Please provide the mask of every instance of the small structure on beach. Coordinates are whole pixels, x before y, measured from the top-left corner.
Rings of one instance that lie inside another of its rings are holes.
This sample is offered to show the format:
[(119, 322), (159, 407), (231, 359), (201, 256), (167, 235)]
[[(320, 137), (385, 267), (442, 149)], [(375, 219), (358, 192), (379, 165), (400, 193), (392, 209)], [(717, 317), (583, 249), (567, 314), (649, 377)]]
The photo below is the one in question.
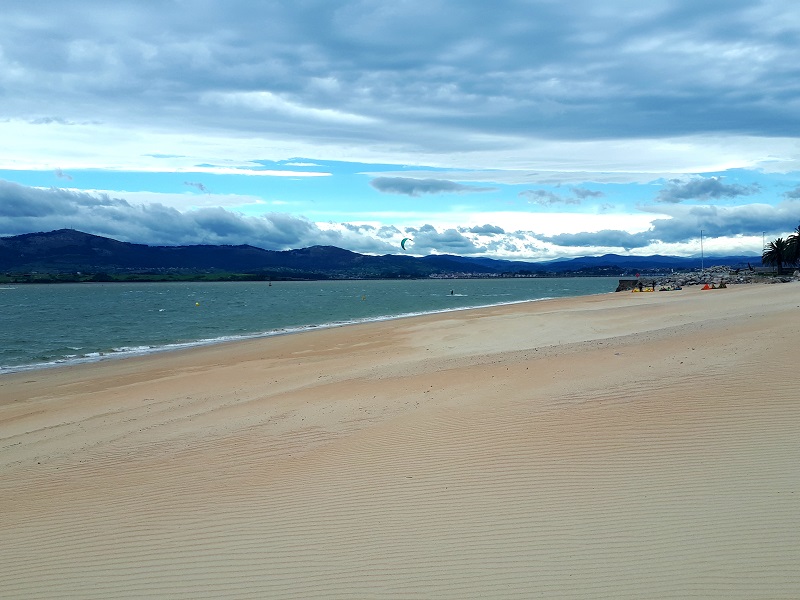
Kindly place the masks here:
[(616, 292), (625, 291), (630, 291), (636, 288), (638, 284), (638, 278), (621, 278), (617, 287)]

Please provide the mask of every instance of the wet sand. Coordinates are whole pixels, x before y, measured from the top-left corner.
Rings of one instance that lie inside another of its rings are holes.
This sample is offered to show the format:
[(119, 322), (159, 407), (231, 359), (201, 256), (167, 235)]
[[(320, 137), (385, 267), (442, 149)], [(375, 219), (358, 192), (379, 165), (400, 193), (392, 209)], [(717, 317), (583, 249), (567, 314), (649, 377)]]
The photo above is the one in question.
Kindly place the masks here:
[(798, 362), (800, 283), (639, 294), (625, 293), (537, 302), (351, 326), (98, 363), (0, 376), (0, 595), (4, 598), (644, 598), (800, 598), (800, 412)]

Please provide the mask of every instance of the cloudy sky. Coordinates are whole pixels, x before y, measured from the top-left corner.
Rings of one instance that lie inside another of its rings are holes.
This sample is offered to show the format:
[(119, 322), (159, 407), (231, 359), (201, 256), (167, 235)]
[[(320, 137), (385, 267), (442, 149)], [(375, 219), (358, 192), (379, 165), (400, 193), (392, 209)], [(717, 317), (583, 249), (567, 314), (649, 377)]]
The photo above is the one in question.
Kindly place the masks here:
[(274, 250), (329, 244), (364, 253), (400, 253), (403, 237), (409, 254), (443, 253), (537, 260), (605, 253), (699, 255), (701, 230), (706, 254), (760, 254), (762, 242), (791, 232), (800, 222), (800, 13), (794, 0), (570, 0), (225, 0), (70, 0), (4, 0), (0, 23), (0, 237), (69, 227), (126, 241), (153, 244), (249, 244)]

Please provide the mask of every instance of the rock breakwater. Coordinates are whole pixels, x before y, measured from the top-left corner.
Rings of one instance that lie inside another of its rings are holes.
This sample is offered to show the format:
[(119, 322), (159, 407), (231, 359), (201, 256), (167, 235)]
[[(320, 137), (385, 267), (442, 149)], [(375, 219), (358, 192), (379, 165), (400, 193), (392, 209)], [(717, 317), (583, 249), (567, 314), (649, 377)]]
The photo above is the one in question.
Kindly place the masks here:
[(722, 284), (726, 285), (739, 284), (766, 284), (787, 283), (793, 281), (800, 281), (800, 270), (796, 270), (791, 274), (784, 274), (779, 276), (753, 269), (737, 269), (726, 266), (715, 266), (698, 271), (675, 273), (667, 275), (621, 279), (616, 291), (626, 291), (634, 289), (641, 282), (644, 288), (671, 289), (678, 287), (709, 284), (718, 287)]

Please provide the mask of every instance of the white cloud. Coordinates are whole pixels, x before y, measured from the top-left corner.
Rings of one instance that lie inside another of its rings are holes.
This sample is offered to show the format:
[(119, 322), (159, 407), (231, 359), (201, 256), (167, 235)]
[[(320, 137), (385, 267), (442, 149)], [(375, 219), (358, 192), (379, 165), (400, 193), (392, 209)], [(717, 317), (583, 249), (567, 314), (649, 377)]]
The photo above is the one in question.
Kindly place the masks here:
[(359, 115), (349, 114), (332, 109), (323, 109), (305, 106), (298, 103), (294, 103), (268, 91), (250, 91), (248, 92), (211, 92), (204, 95), (202, 101), (212, 104), (236, 108), (244, 108), (256, 111), (264, 111), (304, 119), (308, 119), (355, 125), (367, 125), (376, 123), (376, 119)]
[[(270, 176), (325, 176), (323, 172), (258, 169), (252, 161), (256, 159), (280, 161), (299, 156), (313, 157), (318, 160), (341, 160), (403, 165), (426, 165), (446, 168), (434, 177), (464, 182), (509, 183), (645, 183), (660, 178), (672, 178), (688, 174), (718, 172), (736, 168), (756, 169), (776, 173), (800, 169), (800, 148), (794, 138), (760, 138), (731, 136), (723, 139), (698, 136), (655, 140), (560, 141), (541, 139), (521, 140), (511, 136), (494, 140), (492, 149), (473, 148), (457, 154), (442, 154), (390, 144), (351, 143), (343, 147), (325, 141), (299, 140), (287, 135), (277, 140), (222, 132), (162, 131), (109, 124), (89, 123), (67, 124), (52, 118), (48, 123), (36, 124), (20, 120), (0, 121), (0, 138), (16, 140), (14, 146), (0, 149), (0, 169), (23, 170), (53, 170), (102, 169), (153, 172), (178, 171)], [(432, 172), (408, 170), (388, 171), (365, 175), (431, 178)]]
[[(16, 140), (14, 148), (0, 148), (0, 169), (17, 170), (52, 170), (56, 168), (66, 171), (84, 169), (97, 169), (134, 172), (170, 172), (220, 174), (269, 177), (329, 177), (329, 172), (285, 169), (265, 169), (253, 162), (253, 157), (282, 159), (287, 157), (272, 148), (261, 146), (261, 140), (199, 134), (191, 132), (181, 133), (147, 132), (109, 125), (90, 123), (68, 125), (55, 120), (39, 125), (21, 121), (9, 120), (0, 123), (0, 137)], [(311, 147), (282, 144), (280, 150), (296, 155), (312, 151)]]
[(237, 194), (202, 193), (198, 192), (172, 193), (145, 191), (135, 191), (113, 190), (61, 188), (72, 193), (124, 198), (131, 204), (143, 206), (154, 204), (158, 204), (175, 209), (182, 212), (199, 208), (211, 208), (222, 207), (237, 213), (252, 212), (257, 208), (263, 210), (279, 206), (283, 207), (288, 205), (287, 201), (277, 200), (266, 200), (258, 196)]
[[(309, 210), (285, 217), (297, 240), (370, 245), (368, 229), (326, 229), (311, 220), (370, 221), (390, 237), (392, 228), (432, 226), (431, 239), (481, 252), (546, 254), (587, 250), (587, 246), (558, 248), (542, 238), (569, 234), (582, 244), (601, 231), (607, 243), (649, 231), (651, 248), (681, 247), (700, 222), (734, 244), (758, 225), (778, 232), (780, 220), (797, 220), (779, 199), (797, 188), (800, 169), (800, 82), (795, 75), (798, 11), (790, 1), (700, 3), (681, 0), (644, 3), (628, 0), (550, 2), (419, 0), (385, 3), (358, 0), (262, 3), (163, 3), (156, 12), (148, 3), (121, 0), (99, 12), (91, 1), (10, 3), (0, 20), (0, 86), (15, 91), (4, 97), (0, 139), (14, 141), (0, 147), (0, 171), (37, 187), (67, 182), (82, 189), (119, 187), (91, 197), (135, 203), (140, 212), (111, 203), (119, 216), (128, 215), (142, 239), (158, 237), (158, 219), (143, 219), (176, 208), (189, 238), (188, 214), (202, 211), (205, 224), (224, 224), (238, 235), (265, 230), (242, 216), (285, 201)], [(150, 173), (174, 174), (201, 193), (173, 194), (176, 186), (148, 187)], [(399, 211), (368, 182), (371, 178), (407, 195)], [(487, 225), (507, 232), (481, 241), (467, 230)], [(63, 204), (65, 222), (92, 203), (81, 195), (87, 205)], [(100, 207), (82, 215), (101, 228)], [(525, 188), (539, 204), (527, 204), (517, 195)], [(452, 201), (453, 192), (490, 191), (462, 196), (459, 205)], [(732, 170), (748, 171), (753, 177), (726, 178)], [(725, 204), (727, 213), (702, 204)], [(30, 221), (11, 222), (15, 231)]]

